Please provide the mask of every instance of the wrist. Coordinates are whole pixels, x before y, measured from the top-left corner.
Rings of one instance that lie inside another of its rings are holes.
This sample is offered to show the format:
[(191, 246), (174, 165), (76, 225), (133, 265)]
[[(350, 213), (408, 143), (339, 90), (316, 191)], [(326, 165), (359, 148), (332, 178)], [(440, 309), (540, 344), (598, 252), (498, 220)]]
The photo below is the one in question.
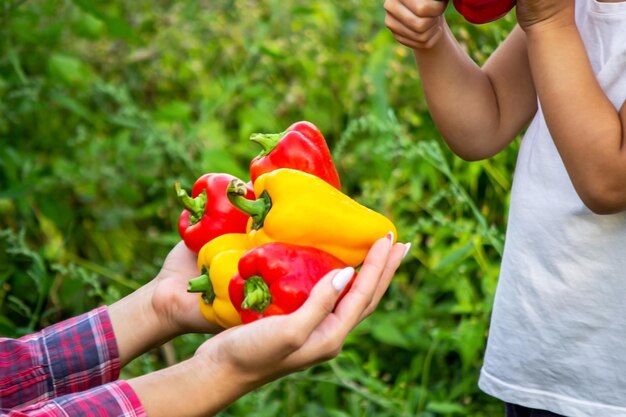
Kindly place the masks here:
[(562, 21), (558, 23), (545, 24), (539, 25), (531, 29), (526, 32), (527, 45), (531, 66), (536, 65), (536, 60), (552, 60), (561, 55), (555, 51), (569, 50), (573, 44), (580, 42), (580, 35), (576, 23)]
[(566, 30), (576, 29), (575, 15), (573, 7), (571, 8), (564, 8), (543, 19), (526, 19), (518, 15), (519, 26), (523, 29), (529, 39)]
[(147, 415), (154, 417), (169, 416), (173, 414), (181, 417), (207, 415), (214, 415), (250, 390), (249, 386), (242, 382), (237, 371), (230, 368), (226, 363), (213, 361), (211, 357), (197, 354), (191, 358), (170, 367), (135, 378), (128, 381), (142, 403)]
[(176, 288), (166, 285), (167, 281), (162, 279), (159, 275), (145, 286), (150, 296), (146, 298), (150, 301), (145, 307), (145, 311), (146, 315), (154, 320), (162, 330), (163, 334), (171, 338), (190, 332), (179, 319), (181, 315), (178, 311), (177, 307), (179, 304), (177, 290), (182, 291), (182, 289)]
[(425, 46), (418, 48), (413, 48), (414, 55), (417, 61), (418, 67), (425, 63), (436, 62), (449, 54), (449, 52), (456, 48), (456, 40), (452, 31), (443, 17), (440, 17), (441, 21), (438, 34), (434, 36)]
[(108, 311), (114, 331), (119, 351), (121, 365), (124, 365), (140, 355), (172, 338), (176, 335), (175, 330), (162, 319), (154, 308), (152, 301), (155, 285), (151, 282), (109, 306)]
[[(186, 361), (189, 368), (194, 370), (199, 386), (206, 387), (201, 391), (205, 402), (202, 408), (214, 413), (219, 411), (245, 394), (263, 384), (235, 365), (225, 359), (201, 349), (199, 352)], [(212, 341), (205, 342), (205, 346), (216, 347), (219, 352), (220, 343), (216, 340), (214, 344)], [(219, 380), (219, 384), (214, 383)]]

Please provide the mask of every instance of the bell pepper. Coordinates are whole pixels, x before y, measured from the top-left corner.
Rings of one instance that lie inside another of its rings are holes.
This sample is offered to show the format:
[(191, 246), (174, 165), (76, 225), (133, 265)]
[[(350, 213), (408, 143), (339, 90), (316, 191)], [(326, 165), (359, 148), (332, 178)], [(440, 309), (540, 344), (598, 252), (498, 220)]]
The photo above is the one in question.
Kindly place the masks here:
[(370, 248), (376, 240), (392, 231), (396, 237), (396, 229), (393, 223), (383, 215), (360, 204), (318, 177), (301, 171), (283, 168), (262, 175), (254, 182), (254, 189), (257, 200), (245, 199), (246, 192), (245, 183), (240, 180), (233, 180), (227, 191), (228, 197), (235, 206), (252, 217), (248, 221), (247, 229), (254, 247), (274, 241), (313, 247), (329, 253), (338, 258), (346, 264), (354, 267), (361, 264)]
[(516, 0), (453, 0), (453, 4), (456, 9), (468, 22), (476, 24), (481, 24), (494, 21), (506, 15), (516, 4)]
[(238, 263), (242, 255), (250, 248), (248, 236), (244, 233), (230, 233), (219, 236), (203, 246), (199, 253), (197, 263), (202, 275), (190, 280), (188, 284), (188, 292), (195, 292), (200, 293), (199, 301), (200, 311), (205, 319), (224, 328), (229, 328), (242, 323), (238, 311), (233, 305), (229, 296), (229, 283), (231, 279), (237, 272)]
[(253, 183), (262, 174), (281, 168), (289, 168), (303, 171), (318, 176), (336, 188), (341, 189), (340, 179), (327, 144), (320, 130), (312, 123), (305, 121), (300, 121), (289, 126), (285, 132), (274, 134), (254, 134), (249, 138), (264, 148), (259, 155), (252, 159), (250, 166), (250, 176)]
[[(235, 208), (229, 201), (226, 195), (226, 190), (229, 184), (235, 177), (229, 174), (221, 173), (207, 173), (198, 178), (192, 188), (191, 198), (185, 190), (181, 188), (179, 182), (175, 184), (177, 195), (185, 208), (179, 216), (178, 227), (179, 234), (189, 249), (197, 255), (203, 245), (216, 237), (226, 233), (245, 233), (248, 216)], [(246, 198), (254, 199), (254, 194), (251, 185), (247, 185), (245, 194)]]
[[(238, 273), (234, 275), (229, 284), (229, 291), (230, 297), (244, 324), (269, 316), (288, 314), (298, 309), (306, 300), (315, 284), (326, 274), (334, 269), (345, 268), (345, 264), (334, 256), (314, 248), (277, 242), (273, 242), (251, 249), (242, 256), (238, 265)], [(342, 294), (350, 287), (352, 280)]]

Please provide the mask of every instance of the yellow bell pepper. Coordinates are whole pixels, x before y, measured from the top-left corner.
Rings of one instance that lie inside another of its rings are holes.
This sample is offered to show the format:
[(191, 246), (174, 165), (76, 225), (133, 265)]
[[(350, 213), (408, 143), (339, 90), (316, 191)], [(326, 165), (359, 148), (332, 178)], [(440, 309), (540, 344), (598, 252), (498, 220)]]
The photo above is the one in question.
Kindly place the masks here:
[(376, 240), (391, 232), (396, 236), (396, 228), (390, 220), (381, 214), (362, 205), (316, 176), (300, 171), (283, 168), (262, 175), (254, 182), (255, 200), (244, 199), (245, 183), (239, 179), (233, 180), (227, 189), (228, 198), (234, 206), (251, 216), (247, 228), (251, 243), (255, 247), (271, 242), (280, 242), (312, 247), (328, 252), (352, 267), (361, 264), (370, 248)]
[(238, 261), (245, 252), (251, 248), (248, 235), (244, 233), (232, 233), (222, 235), (211, 240), (202, 247), (198, 255), (198, 269), (202, 272), (200, 276), (189, 281), (188, 291), (201, 293), (199, 298), (200, 310), (204, 318), (208, 321), (219, 325), (224, 328), (228, 328), (241, 324), (240, 315), (230, 301), (228, 289), (230, 280), (237, 272)]

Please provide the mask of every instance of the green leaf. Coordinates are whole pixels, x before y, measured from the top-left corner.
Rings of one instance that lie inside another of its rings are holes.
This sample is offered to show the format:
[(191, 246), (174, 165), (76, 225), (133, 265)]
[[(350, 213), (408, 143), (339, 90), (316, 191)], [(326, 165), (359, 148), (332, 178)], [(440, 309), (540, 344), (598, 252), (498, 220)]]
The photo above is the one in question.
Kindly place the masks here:
[(474, 249), (474, 242), (469, 242), (464, 245), (450, 252), (436, 264), (431, 268), (435, 271), (440, 271), (450, 267), (454, 266), (469, 255)]
[(464, 371), (468, 371), (472, 366), (479, 364), (485, 346), (487, 325), (486, 320), (472, 318), (470, 319), (463, 319), (457, 328), (454, 334), (454, 339), (461, 357)]
[(81, 13), (74, 21), (72, 25), (72, 30), (79, 36), (85, 38), (94, 40), (100, 38), (103, 34), (106, 28), (105, 23), (100, 19), (91, 14), (87, 13)]
[(187, 121), (190, 117), (192, 113), (192, 107), (187, 103), (178, 100), (174, 100), (160, 107), (154, 112), (154, 116), (156, 120), (161, 121), (168, 122)]
[(76, 57), (60, 53), (53, 53), (48, 62), (48, 72), (50, 76), (68, 85), (80, 85), (88, 83), (93, 77), (92, 72), (88, 65), (84, 63), (77, 58)]

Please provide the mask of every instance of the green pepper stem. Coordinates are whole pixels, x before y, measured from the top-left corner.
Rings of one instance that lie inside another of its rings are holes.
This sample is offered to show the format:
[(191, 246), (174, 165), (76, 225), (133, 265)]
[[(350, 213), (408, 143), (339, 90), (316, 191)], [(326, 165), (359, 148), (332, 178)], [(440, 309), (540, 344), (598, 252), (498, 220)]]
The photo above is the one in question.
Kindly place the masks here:
[(270, 305), (272, 298), (268, 287), (264, 280), (259, 276), (254, 276), (245, 280), (244, 287), (244, 299), (241, 306), (244, 309), (251, 309), (260, 313), (263, 313), (266, 308)]
[(203, 274), (199, 276), (194, 278), (193, 278), (188, 281), (188, 285), (187, 290), (189, 292), (203, 292), (210, 288), (211, 284), (209, 278), (207, 274)]
[(178, 197), (184, 208), (190, 212), (190, 220), (192, 224), (199, 222), (204, 214), (206, 206), (207, 201), (207, 197), (206, 190), (204, 190), (195, 198), (190, 197), (185, 190), (181, 188), (180, 184), (177, 180), (175, 183), (175, 190)]
[(203, 268), (202, 275), (191, 279), (188, 282), (187, 292), (194, 293), (202, 293), (202, 298), (206, 304), (212, 304), (215, 298), (215, 293), (206, 268)]
[(286, 132), (282, 132), (280, 133), (270, 134), (254, 133), (250, 136), (250, 140), (258, 144), (262, 147), (262, 150), (258, 157), (262, 157), (268, 155), (275, 148)]
[(268, 193), (265, 190), (257, 200), (250, 200), (245, 197), (248, 191), (246, 184), (241, 179), (232, 179), (227, 189), (227, 196), (232, 205), (249, 216), (253, 219), (252, 229), (256, 230), (260, 229), (263, 225), (264, 220), (271, 208), (271, 200)]

